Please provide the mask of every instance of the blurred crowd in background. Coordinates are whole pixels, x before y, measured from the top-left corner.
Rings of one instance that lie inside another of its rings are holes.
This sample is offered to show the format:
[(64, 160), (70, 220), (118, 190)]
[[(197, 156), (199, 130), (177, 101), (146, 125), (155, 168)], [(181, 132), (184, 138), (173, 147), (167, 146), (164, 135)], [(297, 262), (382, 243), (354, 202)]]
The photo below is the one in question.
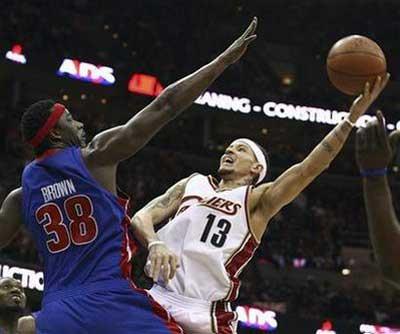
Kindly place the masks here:
[[(246, 26), (243, 17), (260, 16), (258, 43), (245, 59), (226, 73), (213, 87), (216, 91), (247, 95), (256, 98), (330, 107), (346, 111), (351, 100), (338, 94), (326, 82), (324, 58), (333, 42), (350, 33), (369, 32), (368, 36), (382, 42), (395, 82), (382, 102), (383, 109), (390, 118), (400, 109), (400, 99), (389, 92), (397, 89), (396, 70), (400, 68), (393, 59), (400, 59), (396, 37), (400, 34), (400, 6), (394, 1), (338, 1), (333, 11), (331, 1), (278, 1), (266, 9), (263, 1), (255, 1), (250, 8), (242, 1), (233, 1), (229, 6), (223, 1), (197, 1), (185, 6), (184, 1), (165, 2), (153, 1), (125, 3), (123, 10), (115, 11), (116, 2), (78, 0), (55, 2), (41, 1), (23, 2), (6, 0), (1, 4), (9, 10), (0, 12), (0, 40), (6, 45), (21, 43), (32, 60), (46, 55), (47, 63), (58, 63), (64, 57), (78, 58), (100, 64), (112, 64), (115, 70), (129, 73), (134, 65), (135, 71), (159, 75), (163, 83), (169, 83), (208, 61), (225, 47)], [(361, 187), (354, 156), (354, 137), (350, 139), (344, 150), (326, 173), (274, 218), (244, 281), (240, 302), (251, 303), (307, 317), (326, 315), (356, 320), (366, 319), (387, 323), (400, 319), (400, 298), (386, 298), (378, 288), (366, 291), (355, 286), (341, 287), (311, 276), (303, 283), (286, 280), (275, 281), (261, 278), (260, 269), (270, 267), (283, 271), (288, 268), (325, 270), (338, 273), (357, 264), (343, 256), (343, 247), (360, 247), (369, 251), (371, 266), (375, 262), (369, 240)], [(177, 120), (134, 157), (119, 167), (118, 179), (123, 191), (132, 197), (134, 212), (176, 182), (196, 171), (216, 176), (219, 155), (232, 138), (221, 135), (220, 128), (228, 132), (231, 125), (229, 118), (215, 125), (210, 134), (204, 135), (208, 115), (199, 121), (192, 110), (190, 115)], [(35, 94), (26, 82), (16, 95), (9, 89), (4, 90), (0, 106), (0, 153), (0, 198), (19, 185), (22, 168), (33, 158), (24, 145), (19, 132), (19, 119), (23, 109), (43, 96), (47, 85), (43, 81), (42, 90)], [(242, 122), (244, 135), (257, 138), (269, 151), (272, 164), (271, 180), (292, 164), (301, 161), (331, 127), (310, 124), (279, 121), (265, 121), (262, 134), (248, 130), (260, 122), (247, 120)], [(74, 116), (84, 121), (87, 132), (91, 135), (121, 122), (140, 109), (149, 99), (137, 101), (126, 93), (110, 97), (107, 105), (100, 110), (90, 101), (71, 100)], [(1, 254), (1, 258), (40, 266), (41, 260), (28, 233), (24, 229)], [(340, 25), (334, 24), (342, 5), (349, 13), (340, 17)], [(357, 14), (361, 6), (366, 13), (373, 13), (374, 21)], [(145, 253), (138, 260), (139, 282), (146, 284), (139, 272)], [(400, 203), (397, 199), (398, 185), (394, 185), (395, 204)], [(0, 77), (0, 85), (9, 86), (10, 82)], [(392, 174), (394, 183), (398, 176)], [(327, 15), (318, 15), (323, 10)]]

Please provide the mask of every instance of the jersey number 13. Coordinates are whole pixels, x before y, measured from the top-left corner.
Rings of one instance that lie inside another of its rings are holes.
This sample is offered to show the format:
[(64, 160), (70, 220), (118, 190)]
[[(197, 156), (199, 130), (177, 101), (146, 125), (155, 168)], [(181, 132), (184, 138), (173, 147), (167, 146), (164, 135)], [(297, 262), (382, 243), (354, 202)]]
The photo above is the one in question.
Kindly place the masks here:
[[(220, 248), (224, 245), (227, 239), (227, 236), (231, 228), (231, 222), (225, 219), (220, 219), (217, 223), (217, 228), (219, 229), (214, 228), (215, 232), (211, 235), (210, 243), (214, 246)], [(209, 239), (210, 233), (214, 224), (216, 216), (210, 213), (207, 217), (207, 222), (204, 230), (200, 239), (200, 241), (205, 243)]]

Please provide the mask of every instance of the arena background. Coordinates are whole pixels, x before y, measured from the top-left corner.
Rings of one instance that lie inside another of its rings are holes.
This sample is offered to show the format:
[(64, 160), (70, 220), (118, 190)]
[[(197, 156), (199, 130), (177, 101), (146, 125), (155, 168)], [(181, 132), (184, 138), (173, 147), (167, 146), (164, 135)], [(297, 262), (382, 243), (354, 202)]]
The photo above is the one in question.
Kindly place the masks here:
[[(7, 192), (20, 184), (20, 172), (31, 156), (22, 143), (19, 131), (19, 120), (24, 109), (36, 100), (49, 97), (65, 103), (75, 116), (84, 121), (90, 135), (126, 120), (151, 101), (165, 86), (209, 61), (221, 51), (243, 30), (254, 15), (259, 17), (258, 39), (240, 62), (233, 66), (202, 95), (190, 109), (164, 129), (138, 154), (119, 168), (118, 175), (120, 187), (134, 198), (134, 211), (174, 183), (194, 171), (215, 174), (218, 158), (226, 144), (236, 137), (252, 137), (270, 151), (273, 178), (290, 165), (301, 160), (319, 142), (349, 105), (351, 99), (339, 93), (329, 84), (325, 69), (325, 59), (331, 45), (340, 38), (352, 34), (366, 35), (379, 43), (386, 54), (392, 81), (378, 102), (388, 120), (388, 129), (400, 128), (400, 99), (399, 68), (400, 2), (385, 0), (314, 0), (292, 1), (285, 0), (157, 1), (23, 1), (3, 0), (0, 12), (0, 151), (0, 192), (2, 200)], [(384, 286), (375, 262), (369, 241), (360, 180), (355, 163), (353, 134), (340, 155), (326, 172), (295, 201), (276, 216), (252, 263), (243, 275), (243, 285), (237, 305), (241, 321), (240, 333), (302, 333), (307, 334), (400, 333), (400, 295)], [(39, 309), (43, 283), (40, 259), (28, 234), (22, 230), (15, 240), (0, 253), (0, 275), (21, 278), (28, 294), (30, 311)], [(141, 270), (146, 253), (141, 251), (135, 262), (135, 276), (140, 285), (149, 286)], [(390, 174), (396, 205), (400, 178), (394, 165)]]

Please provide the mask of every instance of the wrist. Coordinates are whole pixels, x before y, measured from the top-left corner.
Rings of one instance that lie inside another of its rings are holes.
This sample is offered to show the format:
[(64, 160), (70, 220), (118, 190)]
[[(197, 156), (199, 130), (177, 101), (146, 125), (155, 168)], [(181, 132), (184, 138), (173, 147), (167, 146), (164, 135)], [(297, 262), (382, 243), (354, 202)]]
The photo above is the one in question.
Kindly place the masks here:
[(232, 63), (229, 58), (229, 57), (224, 50), (215, 60), (221, 67), (225, 68), (232, 64)]
[(356, 117), (350, 112), (345, 119), (346, 120), (347, 120), (352, 124), (353, 124), (354, 127), (358, 119), (358, 117)]
[(366, 177), (371, 177), (386, 176), (388, 171), (387, 167), (383, 167), (385, 168), (376, 168), (360, 169), (360, 172), (361, 176)]
[(165, 245), (165, 243), (163, 241), (159, 240), (154, 240), (150, 242), (149, 242), (147, 246), (147, 249), (150, 250), (153, 246), (160, 245)]
[(349, 118), (351, 117), (347, 117), (345, 118), (344, 118), (343, 122), (348, 125), (352, 128), (353, 128), (357, 125), (356, 124), (355, 122), (357, 121), (353, 121)]

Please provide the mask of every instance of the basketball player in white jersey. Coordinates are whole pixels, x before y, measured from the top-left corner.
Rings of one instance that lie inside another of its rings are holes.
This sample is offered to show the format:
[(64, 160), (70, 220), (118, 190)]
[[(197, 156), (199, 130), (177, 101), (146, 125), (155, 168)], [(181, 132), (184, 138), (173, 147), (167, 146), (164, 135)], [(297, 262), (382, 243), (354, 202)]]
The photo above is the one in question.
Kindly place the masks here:
[[(231, 143), (220, 160), (219, 174), (222, 180), (218, 183), (212, 177), (195, 174), (177, 183), (164, 194), (151, 202), (134, 216), (132, 223), (137, 235), (149, 247), (149, 275), (156, 281), (150, 293), (162, 306), (166, 308), (187, 333), (216, 333), (221, 334), (236, 333), (237, 318), (229, 303), (237, 298), (240, 286), (239, 275), (253, 255), (271, 219), (281, 208), (289, 203), (319, 175), (327, 168), (341, 149), (359, 117), (364, 114), (386, 85), (389, 75), (382, 78), (378, 77), (372, 90), (366, 85), (363, 93), (353, 103), (347, 118), (340, 122), (303, 161), (291, 167), (274, 181), (261, 184), (268, 171), (268, 158), (261, 147), (249, 139), (238, 139)], [(165, 221), (174, 216), (156, 235), (153, 226)]]

